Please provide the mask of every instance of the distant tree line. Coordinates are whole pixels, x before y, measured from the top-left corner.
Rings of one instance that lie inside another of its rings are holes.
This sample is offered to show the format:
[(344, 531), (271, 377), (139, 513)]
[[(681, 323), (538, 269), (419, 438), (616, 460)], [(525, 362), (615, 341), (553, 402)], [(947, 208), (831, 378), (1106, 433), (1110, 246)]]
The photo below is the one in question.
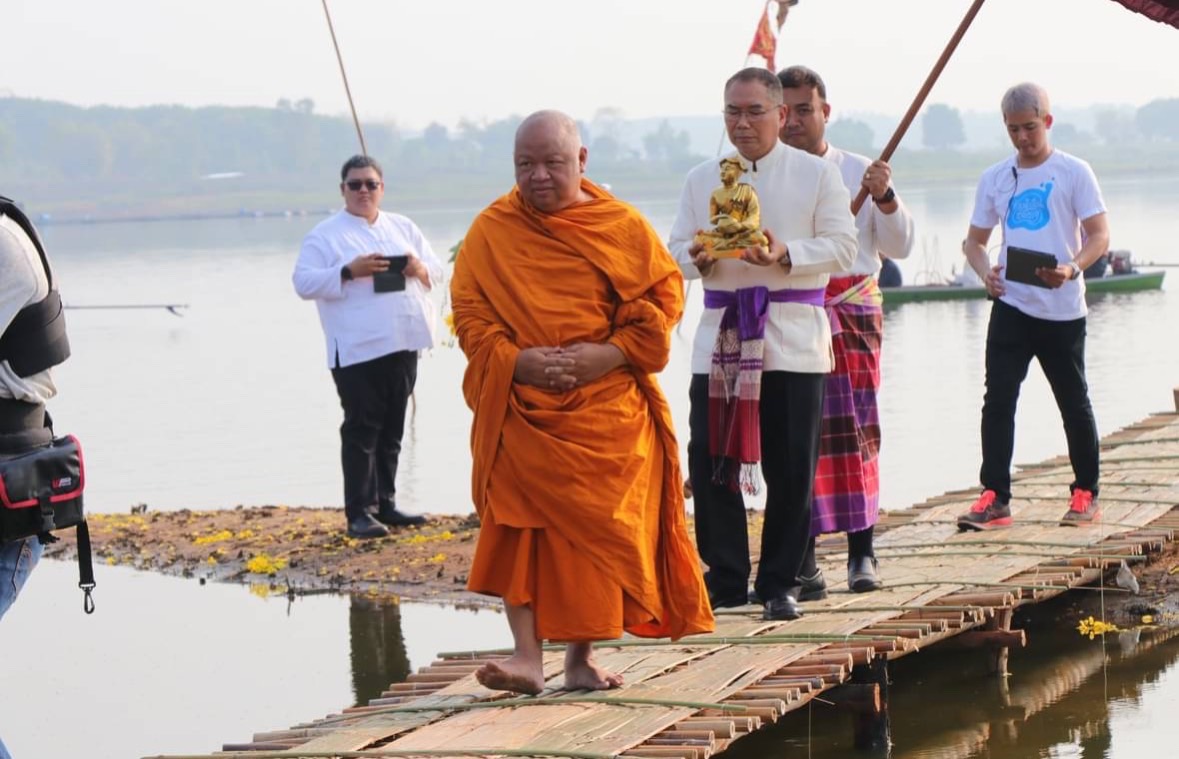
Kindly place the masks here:
[[(328, 207), (338, 201), (335, 185), (339, 164), (359, 148), (351, 118), (316, 114), (312, 99), (279, 100), (273, 108), (152, 106), (140, 108), (84, 107), (49, 101), (0, 96), (0, 190), (76, 215), (117, 213), (137, 209), (168, 211), (191, 207), (232, 209)], [(463, 120), (453, 129), (435, 122), (419, 132), (410, 132), (393, 123), (365, 123), (367, 149), (395, 176), (390, 189), (405, 198), (486, 201), (502, 191), (512, 179), (511, 156), (519, 115), (492, 121)], [(604, 108), (578, 124), (590, 153), (591, 176), (624, 187), (630, 196), (647, 188), (661, 193), (678, 184), (686, 170), (706, 157), (693, 152), (691, 136), (672, 119), (629, 122), (618, 109)], [(1053, 127), (1053, 142), (1065, 148), (1095, 146), (1085, 157), (1108, 163), (1129, 170), (1175, 165), (1150, 158), (1162, 143), (1174, 144), (1179, 155), (1179, 98), (1156, 100), (1137, 109), (1098, 109), (1089, 132), (1059, 120)], [(939, 181), (955, 174), (974, 175), (980, 160), (960, 150), (966, 142), (962, 114), (946, 104), (931, 104), (921, 116), (923, 150), (901, 149), (894, 162), (909, 172), (909, 178)], [(854, 118), (843, 118), (829, 124), (828, 139), (843, 148), (874, 156), (877, 143), (871, 126)], [(999, 123), (989, 152), (1007, 150)]]
[[(1129, 113), (1126, 109), (1100, 108), (1096, 111), (1093, 134), (1080, 129), (1076, 125), (1057, 121), (1052, 128), (1054, 143), (1066, 148), (1101, 143), (1108, 146), (1124, 145), (1137, 142), (1179, 142), (1179, 98), (1154, 100)], [(966, 143), (966, 135), (960, 111), (945, 104), (931, 104), (922, 115), (923, 147), (936, 150), (957, 149)]]
[[(154, 106), (141, 108), (80, 107), (58, 102), (8, 97), (0, 99), (0, 175), (10, 180), (49, 184), (85, 180), (150, 180), (155, 184), (188, 181), (213, 174), (236, 172), (255, 177), (304, 177), (322, 183), (324, 175), (333, 176), (345, 157), (360, 150), (353, 123), (349, 118), (316, 115), (312, 100), (279, 100), (275, 108)], [(463, 120), (454, 131), (434, 122), (418, 135), (408, 135), (393, 123), (370, 123), (363, 126), (368, 152), (401, 175), (413, 178), (445, 171), (468, 173), (494, 172), (502, 177), (511, 177), (511, 151), (520, 116), (485, 123)], [(703, 158), (690, 153), (687, 133), (673, 129), (667, 121), (642, 139), (643, 152), (627, 148), (620, 140), (621, 113), (605, 108), (581, 126), (596, 168), (680, 169)]]

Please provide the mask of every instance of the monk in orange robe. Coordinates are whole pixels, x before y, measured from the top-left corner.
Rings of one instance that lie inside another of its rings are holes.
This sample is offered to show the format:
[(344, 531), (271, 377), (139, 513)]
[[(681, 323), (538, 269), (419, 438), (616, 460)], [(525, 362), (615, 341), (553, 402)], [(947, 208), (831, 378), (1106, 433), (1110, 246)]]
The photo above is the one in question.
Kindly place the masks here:
[(473, 499), (482, 524), (468, 585), (472, 591), (502, 597), (515, 645), (511, 658), (485, 665), (476, 675), (485, 687), (534, 694), (543, 690), (542, 640), (567, 642), (563, 688), (599, 690), (621, 686), (622, 677), (594, 664), (591, 641), (617, 638), (625, 631), (645, 637), (679, 637), (713, 630), (713, 620), (695, 552), (687, 536), (678, 450), (668, 405), (653, 375), (668, 361), (671, 331), (683, 313), (683, 283), (678, 268), (651, 227), (638, 212), (583, 177), (587, 155), (572, 119), (555, 111), (541, 111), (520, 125), (515, 142), (516, 187), (482, 212), (470, 228), (456, 262), (451, 289), (455, 330), (469, 361), (462, 388), (472, 411)]

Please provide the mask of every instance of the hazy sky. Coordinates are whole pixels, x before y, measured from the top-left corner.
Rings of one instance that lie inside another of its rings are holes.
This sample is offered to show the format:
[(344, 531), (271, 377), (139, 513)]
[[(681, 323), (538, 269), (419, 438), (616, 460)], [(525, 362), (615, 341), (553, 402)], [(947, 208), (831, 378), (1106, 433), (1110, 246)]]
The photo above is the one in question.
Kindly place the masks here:
[[(552, 106), (588, 120), (599, 107), (619, 107), (628, 118), (720, 112), (723, 80), (743, 65), (764, 1), (752, 0), (328, 0), (361, 119), (395, 120), (406, 127), (421, 127), (433, 120), (452, 126), (463, 116), (480, 122)], [(89, 104), (273, 105), (279, 98), (312, 98), (321, 113), (345, 113), (347, 106), (320, 0), (2, 0), (4, 22), (0, 36), (0, 93)], [(1027, 78), (1047, 86), (1055, 105), (1070, 107), (1095, 103), (1140, 105), (1156, 97), (1179, 97), (1179, 30), (1153, 22), (1109, 0), (988, 0), (929, 99), (967, 110), (994, 110), (1005, 87)], [(902, 114), (970, 4), (969, 0), (803, 0), (791, 12), (778, 47), (778, 66), (804, 62), (825, 76), (835, 114), (859, 110)]]

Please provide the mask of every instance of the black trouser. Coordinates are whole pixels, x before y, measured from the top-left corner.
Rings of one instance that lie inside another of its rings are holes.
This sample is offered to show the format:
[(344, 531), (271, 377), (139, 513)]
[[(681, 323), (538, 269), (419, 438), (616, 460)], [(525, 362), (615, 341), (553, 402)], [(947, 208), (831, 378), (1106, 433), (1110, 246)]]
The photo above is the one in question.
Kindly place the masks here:
[(344, 413), (344, 420), (340, 428), (342, 447), (341, 451), (344, 485), (345, 515), (350, 522), (367, 513), (395, 509), (395, 481), (408, 400), (416, 383), (418, 356), (417, 351), (400, 351), (365, 362), (331, 370)]
[(1086, 320), (1054, 321), (1032, 317), (1001, 301), (995, 301), (992, 307), (986, 345), (986, 386), (981, 425), (983, 462), (980, 471), (980, 480), (983, 487), (994, 491), (999, 502), (1008, 502), (1011, 496), (1011, 462), (1013, 454), (1015, 416), (1020, 387), (1033, 357), (1037, 359), (1050, 385), (1064, 424), (1070, 461), (1075, 478), (1069, 490), (1080, 488), (1097, 493), (1099, 476), (1099, 440), (1087, 386), (1084, 364)]
[[(760, 400), (761, 468), (767, 489), (760, 559), (754, 587), (760, 598), (767, 600), (782, 597), (788, 590), (799, 585), (798, 574), (809, 539), (813, 482), (818, 456), (821, 417), (826, 375), (775, 371), (762, 374)], [(705, 578), (711, 597), (725, 599), (744, 597), (751, 571), (746, 513), (742, 495), (727, 484), (713, 482), (714, 463), (709, 448), (707, 375), (695, 374), (691, 381), (688, 460), (695, 510), (695, 526), (698, 551), (709, 568)]]

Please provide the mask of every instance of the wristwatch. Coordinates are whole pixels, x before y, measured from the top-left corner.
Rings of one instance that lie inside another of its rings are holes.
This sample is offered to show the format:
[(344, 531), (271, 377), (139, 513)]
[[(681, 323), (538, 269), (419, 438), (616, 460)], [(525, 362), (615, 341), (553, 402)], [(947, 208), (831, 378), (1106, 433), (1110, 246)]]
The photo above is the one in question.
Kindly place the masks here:
[(895, 200), (896, 194), (893, 188), (889, 186), (884, 194), (878, 198), (873, 198), (874, 203), (878, 205), (888, 203)]
[(348, 265), (344, 265), (340, 272), (342, 280), (348, 281), (353, 279), (353, 273)]
[(1068, 263), (1073, 268), (1073, 272), (1069, 279), (1074, 280), (1078, 279), (1082, 274), (1083, 271), (1079, 264), (1075, 260)]

